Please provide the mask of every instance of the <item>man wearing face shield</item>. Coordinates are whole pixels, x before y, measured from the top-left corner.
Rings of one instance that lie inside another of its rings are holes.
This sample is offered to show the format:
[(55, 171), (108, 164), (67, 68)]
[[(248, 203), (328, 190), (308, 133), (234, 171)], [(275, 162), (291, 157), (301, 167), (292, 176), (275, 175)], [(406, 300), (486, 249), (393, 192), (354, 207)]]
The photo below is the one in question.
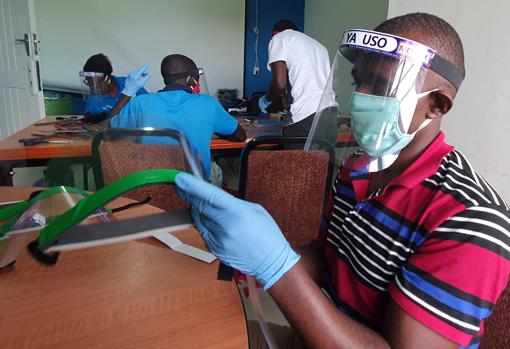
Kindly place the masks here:
[[(240, 127), (236, 119), (229, 115), (215, 99), (206, 94), (201, 94), (201, 89), (206, 90), (203, 69), (197, 67), (193, 60), (183, 55), (175, 54), (164, 57), (161, 63), (161, 72), (165, 85), (163, 89), (157, 93), (149, 94), (132, 99), (110, 121), (110, 127), (133, 128), (153, 127), (158, 128), (170, 128), (181, 132), (200, 156), (207, 176), (211, 174), (210, 140), (214, 134), (236, 141), (244, 141), (246, 137), (245, 131)], [(137, 72), (133, 72), (132, 78), (133, 82), (143, 79)]]
[(225, 263), (255, 277), (277, 302), (291, 324), (309, 346), (317, 348), (477, 348), (483, 333), (483, 324), (507, 284), (510, 270), (510, 213), (504, 200), (471, 166), (463, 155), (445, 142), (440, 126), (442, 117), (450, 110), (464, 76), (464, 61), (462, 44), (455, 30), (443, 20), (433, 15), (414, 13), (386, 20), (373, 31), (357, 29), (345, 31), (324, 95), (307, 143), (307, 149), (321, 149), (321, 144), (336, 144), (337, 134), (332, 128), (353, 136), (361, 148), (345, 160), (334, 183), (326, 214), (322, 222), (316, 259), (310, 253), (299, 255), (292, 249), (275, 223), (261, 206), (236, 199), (189, 176), (179, 175), (176, 182), (183, 195), (193, 206), (192, 212), (197, 226), (210, 249)]
[[(142, 86), (132, 95), (126, 87), (126, 77), (120, 77), (112, 75), (113, 69), (108, 57), (101, 53), (92, 56), (87, 60), (80, 75), (83, 83), (90, 93), (86, 101), (84, 112), (93, 115), (104, 113), (110, 113), (121, 97), (127, 94), (134, 96), (148, 93)], [(114, 111), (114, 115), (118, 110)]]

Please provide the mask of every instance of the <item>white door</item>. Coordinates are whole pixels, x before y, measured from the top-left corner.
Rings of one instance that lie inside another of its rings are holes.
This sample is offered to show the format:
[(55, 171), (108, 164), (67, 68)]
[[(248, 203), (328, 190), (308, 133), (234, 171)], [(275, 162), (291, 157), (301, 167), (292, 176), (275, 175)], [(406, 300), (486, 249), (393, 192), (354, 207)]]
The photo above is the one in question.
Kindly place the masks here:
[(0, 0), (0, 140), (33, 123), (44, 116), (42, 85), (39, 62), (39, 43), (36, 32), (35, 15), (33, 0)]

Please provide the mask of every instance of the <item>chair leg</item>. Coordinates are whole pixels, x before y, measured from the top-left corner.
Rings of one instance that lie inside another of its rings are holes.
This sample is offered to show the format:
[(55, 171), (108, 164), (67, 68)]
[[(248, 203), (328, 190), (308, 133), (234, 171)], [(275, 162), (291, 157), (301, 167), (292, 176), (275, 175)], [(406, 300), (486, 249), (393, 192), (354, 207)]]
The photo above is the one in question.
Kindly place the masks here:
[(83, 165), (82, 169), (83, 171), (83, 188), (86, 192), (89, 188), (88, 187), (88, 171), (90, 168), (90, 166), (88, 162), (84, 162)]

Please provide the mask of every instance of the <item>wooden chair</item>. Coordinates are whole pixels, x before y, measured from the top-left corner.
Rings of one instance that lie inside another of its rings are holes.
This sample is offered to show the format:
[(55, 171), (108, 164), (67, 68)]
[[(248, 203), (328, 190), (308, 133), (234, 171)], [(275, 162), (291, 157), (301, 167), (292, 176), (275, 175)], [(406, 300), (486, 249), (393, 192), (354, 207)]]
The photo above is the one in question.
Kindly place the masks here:
[(485, 321), (485, 332), (481, 339), (480, 345), (479, 349), (489, 349), (510, 348), (510, 283), (509, 283), (497, 302), (490, 317)]
[[(184, 138), (179, 132), (168, 129), (134, 129), (112, 128), (99, 133), (94, 139), (92, 144), (93, 170), (97, 189), (102, 187), (129, 174), (148, 169), (172, 169), (187, 170), (187, 163), (183, 148), (189, 148)], [(175, 191), (172, 185), (162, 184), (140, 188), (126, 194), (126, 197), (140, 201), (146, 200), (150, 196), (150, 204), (164, 210), (171, 210), (187, 208), (187, 203), (181, 199)], [(180, 144), (143, 144), (138, 142), (140, 137), (156, 137), (160, 140), (164, 138), (178, 140)]]
[(332, 153), (325, 151), (284, 150), (255, 150), (258, 146), (279, 145), (284, 146), (300, 144), (304, 145), (307, 137), (281, 137), (268, 136), (258, 138), (247, 143), (241, 153), (239, 187), (239, 197), (262, 205), (272, 216), (293, 247), (298, 247), (307, 245), (317, 237), (325, 200), (329, 191), (332, 173)]
[[(264, 136), (251, 141), (245, 145), (241, 154), (238, 197), (261, 204), (272, 216), (291, 245), (296, 248), (309, 245), (317, 236), (325, 202), (331, 182), (333, 158), (332, 152), (320, 151), (288, 150), (292, 146), (304, 146), (307, 137)], [(284, 317), (268, 293), (264, 292), (260, 289), (248, 288), (249, 280), (241, 277), (236, 282), (242, 296), (243, 306), (248, 314), (257, 314), (257, 320), (285, 322)], [(259, 340), (268, 343), (275, 343), (271, 327), (267, 327)], [(262, 324), (250, 321), (248, 327), (255, 329)], [(250, 346), (257, 342), (257, 338), (250, 338)]]

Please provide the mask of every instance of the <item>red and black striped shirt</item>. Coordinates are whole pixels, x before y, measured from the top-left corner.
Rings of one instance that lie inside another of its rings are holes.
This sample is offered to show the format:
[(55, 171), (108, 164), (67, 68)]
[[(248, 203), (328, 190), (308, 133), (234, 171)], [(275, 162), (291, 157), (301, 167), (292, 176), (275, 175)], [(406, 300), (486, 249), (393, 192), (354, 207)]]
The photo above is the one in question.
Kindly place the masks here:
[(384, 189), (368, 197), (369, 174), (364, 170), (341, 169), (334, 183), (328, 211), (321, 224), (321, 235), (327, 240), (326, 259), (335, 293), (334, 298), (343, 311), (377, 329), (381, 327), (390, 298), (418, 321), (459, 345), (476, 349), (483, 329), (483, 320), (491, 314), (492, 307), (507, 284), (510, 270), (510, 213), (505, 202), (483, 178), (475, 172), (463, 155), (445, 142), (442, 132), (417, 160), (398, 177), (389, 182)]

